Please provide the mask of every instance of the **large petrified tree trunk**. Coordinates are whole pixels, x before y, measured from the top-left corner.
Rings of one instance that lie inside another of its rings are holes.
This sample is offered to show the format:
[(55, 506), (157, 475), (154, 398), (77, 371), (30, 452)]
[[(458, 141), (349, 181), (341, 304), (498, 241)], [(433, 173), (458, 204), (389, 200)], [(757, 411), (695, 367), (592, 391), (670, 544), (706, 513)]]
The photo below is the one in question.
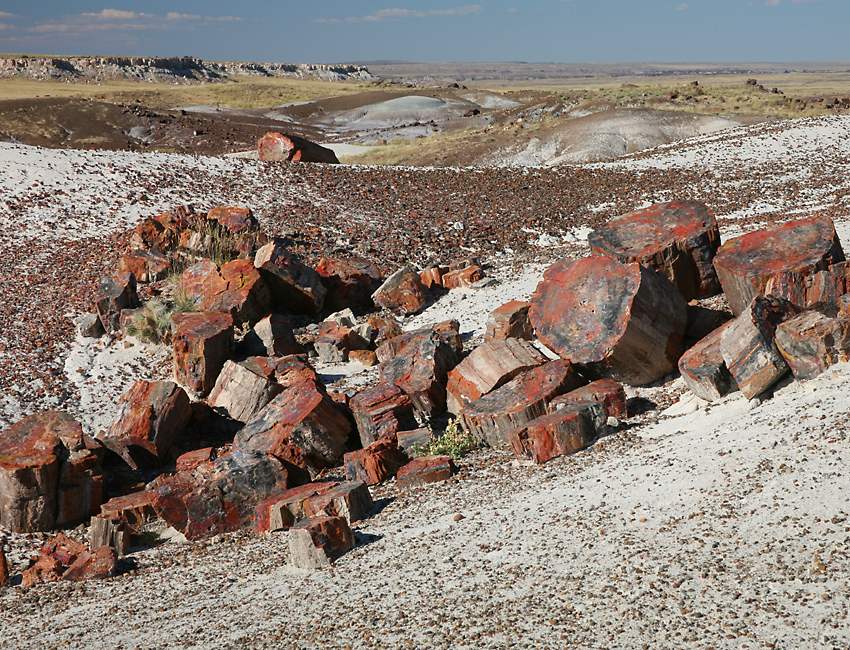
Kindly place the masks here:
[(850, 318), (841, 315), (836, 318), (830, 318), (823, 314), (814, 311), (801, 314), (779, 325), (776, 331), (776, 346), (788, 364), (796, 379), (811, 379), (819, 375), (832, 365), (847, 360), (850, 355)]
[(752, 232), (726, 242), (717, 253), (714, 264), (720, 281), (732, 311), (737, 315), (743, 312), (755, 296), (767, 293), (768, 283), (772, 284), (769, 293), (801, 306), (799, 296), (805, 295), (805, 287), (816, 273), (844, 260), (844, 254), (832, 220), (827, 217), (817, 216), (781, 224), (765, 229)]
[(547, 270), (532, 299), (530, 318), (540, 340), (562, 357), (587, 368), (592, 374), (607, 376), (632, 385), (644, 385), (660, 379), (674, 369), (682, 350), (687, 321), (687, 306), (681, 295), (663, 275), (634, 263), (624, 264), (606, 256), (593, 256), (579, 260), (558, 262)]
[(658, 204), (617, 217), (590, 234), (588, 240), (593, 253), (608, 255), (624, 263), (636, 262), (665, 274), (687, 299), (706, 297), (719, 293), (720, 287), (712, 262), (720, 243), (719, 229), (715, 217), (703, 203), (690, 201), (676, 201)]

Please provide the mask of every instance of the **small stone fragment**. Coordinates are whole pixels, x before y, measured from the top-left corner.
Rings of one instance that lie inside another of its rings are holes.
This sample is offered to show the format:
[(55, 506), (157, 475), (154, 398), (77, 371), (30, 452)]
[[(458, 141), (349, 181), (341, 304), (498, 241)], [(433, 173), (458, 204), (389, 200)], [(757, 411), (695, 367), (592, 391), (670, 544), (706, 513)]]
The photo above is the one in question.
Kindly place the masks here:
[(375, 304), (392, 312), (404, 315), (412, 315), (422, 310), (426, 301), (426, 290), (422, 283), (418, 273), (409, 265), (401, 268), (388, 277), (382, 285), (373, 293), (372, 298)]
[(174, 357), (174, 375), (177, 382), (199, 396), (205, 396), (211, 391), (222, 368), (232, 353), (234, 342), (234, 326), (232, 317), (228, 314), (217, 312), (177, 313), (172, 318), (172, 341)]
[(271, 314), (259, 320), (240, 343), (239, 347), (241, 352), (247, 356), (259, 356), (278, 357), (303, 353), (304, 349), (295, 339), (291, 322), (287, 317), (279, 314)]
[(529, 340), (533, 339), (533, 329), (528, 317), (530, 302), (514, 300), (500, 306), (490, 314), (486, 326), (485, 341), (497, 339), (515, 338)]
[(289, 533), (289, 540), (290, 564), (296, 567), (304, 569), (316, 569), (328, 566), (345, 553), (354, 547), (354, 537), (348, 523), (344, 517), (334, 517), (322, 516), (305, 520), (292, 528)]
[(356, 362), (367, 368), (373, 367), (378, 364), (377, 356), (375, 352), (371, 350), (350, 350), (348, 353), (349, 360)]
[(99, 338), (105, 334), (102, 322), (96, 314), (88, 313), (82, 315), (75, 320), (76, 330), (79, 336), (86, 338)]
[(544, 463), (556, 457), (571, 455), (591, 445), (598, 435), (596, 423), (601, 421), (602, 405), (596, 402), (566, 404), (559, 409), (530, 421), (510, 434), (511, 447), (518, 458), (528, 457), (538, 464)]
[(434, 439), (433, 433), (430, 428), (426, 427), (406, 431), (398, 431), (397, 438), (398, 447), (404, 451), (410, 456), (415, 449), (425, 449)]
[(376, 265), (360, 257), (334, 258), (323, 257), (316, 267), (316, 271), (322, 278), (323, 282), (327, 289), (327, 293), (324, 306), (326, 310), (338, 311), (349, 308), (358, 313), (365, 313), (374, 310), (374, 305), (371, 295), (382, 285), (382, 276)]
[(259, 503), (256, 508), (255, 525), (257, 532), (266, 533), (287, 530), (300, 521), (308, 517), (305, 513), (305, 505), (310, 498), (326, 493), (336, 487), (339, 483), (331, 482), (313, 482), (286, 490), (280, 493), (270, 496)]
[(283, 391), (283, 387), (277, 382), (265, 358), (250, 357), (242, 362), (226, 361), (207, 400), (209, 404), (234, 420), (244, 423), (252, 419), (275, 397)]
[(447, 480), (457, 471), (450, 456), (424, 456), (412, 460), (398, 471), (396, 481), (400, 488), (409, 488)]
[(307, 517), (326, 516), (341, 516), (349, 523), (368, 518), (374, 509), (374, 504), (367, 486), (363, 481), (349, 481), (338, 485), (326, 491), (307, 498), (304, 504), (304, 512)]
[(737, 386), (727, 367), (721, 351), (721, 340), (723, 332), (731, 325), (730, 321), (705, 337), (683, 354), (679, 361), (679, 370), (684, 381), (690, 390), (700, 398), (710, 402), (719, 400), (724, 396), (736, 390)]
[(364, 449), (346, 453), (344, 457), (344, 463), (346, 476), (349, 481), (361, 481), (369, 485), (376, 485), (382, 483), (395, 475), (399, 468), (406, 464), (409, 459), (403, 450), (399, 449), (396, 440), (392, 438), (380, 438)]
[(813, 379), (835, 364), (850, 360), (850, 318), (843, 316), (830, 318), (819, 312), (808, 311), (782, 323), (776, 329), (776, 345), (796, 379)]
[(267, 132), (258, 140), (258, 153), (260, 161), (283, 162), (304, 162), (334, 164), (339, 164), (336, 154), (332, 150), (295, 135), (276, 132)]
[(138, 307), (140, 303), (136, 289), (136, 278), (130, 273), (119, 273), (114, 276), (102, 278), (99, 284), (95, 301), (96, 311), (106, 332), (114, 333), (119, 331), (119, 319), (122, 309), (130, 309)]
[(459, 270), (451, 271), (442, 275), (442, 285), (445, 289), (450, 290), (458, 288), (468, 288), (484, 278), (484, 272), (479, 265), (471, 265)]
[(257, 251), (253, 264), (259, 270), (270, 290), (274, 308), (285, 313), (308, 314), (315, 314), (321, 311), (327, 291), (318, 273), (304, 264), (288, 251), (283, 239), (275, 238)]
[(625, 390), (621, 384), (611, 379), (600, 379), (571, 391), (552, 400), (549, 405), (549, 412), (553, 413), (563, 408), (568, 408), (576, 404), (591, 403), (598, 403), (602, 408), (599, 420), (595, 421), (596, 430), (601, 433), (604, 429), (609, 417), (624, 419), (628, 416)]

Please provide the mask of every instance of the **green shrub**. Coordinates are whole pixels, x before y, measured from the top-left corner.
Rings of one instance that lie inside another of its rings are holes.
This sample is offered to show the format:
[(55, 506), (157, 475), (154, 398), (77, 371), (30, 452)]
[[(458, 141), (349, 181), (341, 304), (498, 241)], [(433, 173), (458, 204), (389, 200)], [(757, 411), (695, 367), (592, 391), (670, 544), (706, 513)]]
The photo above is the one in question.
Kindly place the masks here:
[(415, 447), (413, 451), (415, 456), (434, 455), (447, 455), (453, 458), (458, 459), (481, 447), (481, 443), (461, 427), (457, 419), (449, 421), (443, 434), (431, 441), (428, 445)]

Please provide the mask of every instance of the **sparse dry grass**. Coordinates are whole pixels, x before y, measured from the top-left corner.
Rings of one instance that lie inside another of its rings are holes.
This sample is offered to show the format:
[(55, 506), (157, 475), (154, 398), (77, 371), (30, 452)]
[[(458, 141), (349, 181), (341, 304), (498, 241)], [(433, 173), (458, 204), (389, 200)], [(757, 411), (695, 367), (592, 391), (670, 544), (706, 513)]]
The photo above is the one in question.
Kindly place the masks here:
[(208, 105), (239, 109), (267, 108), (287, 103), (362, 92), (370, 88), (368, 84), (349, 82), (334, 82), (280, 78), (235, 77), (233, 81), (214, 83), (173, 84), (126, 81), (122, 80), (99, 83), (88, 83), (15, 79), (0, 79), (0, 99), (24, 99), (42, 97), (80, 97), (120, 103), (129, 103), (138, 100), (146, 106), (163, 109), (189, 105)]

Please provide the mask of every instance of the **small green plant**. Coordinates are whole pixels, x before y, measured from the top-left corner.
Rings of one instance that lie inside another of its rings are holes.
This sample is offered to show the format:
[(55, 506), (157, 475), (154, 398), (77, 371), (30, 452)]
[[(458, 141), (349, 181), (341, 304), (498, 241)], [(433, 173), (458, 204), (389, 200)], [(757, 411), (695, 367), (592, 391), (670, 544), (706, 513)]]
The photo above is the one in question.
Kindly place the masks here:
[(157, 344), (166, 342), (170, 339), (171, 329), (171, 318), (173, 314), (198, 311), (195, 300), (178, 287), (175, 291), (172, 301), (166, 302), (158, 298), (153, 298), (147, 302), (139, 313), (135, 315), (127, 327), (127, 334), (149, 343)]
[(213, 221), (203, 221), (195, 230), (203, 244), (198, 252), (203, 257), (210, 258), (218, 267), (237, 258), (241, 238), (232, 234)]
[(457, 419), (449, 421), (443, 434), (433, 440), (427, 445), (414, 447), (413, 452), (415, 456), (432, 455), (447, 455), (453, 458), (458, 459), (481, 447), (481, 443), (461, 427)]

